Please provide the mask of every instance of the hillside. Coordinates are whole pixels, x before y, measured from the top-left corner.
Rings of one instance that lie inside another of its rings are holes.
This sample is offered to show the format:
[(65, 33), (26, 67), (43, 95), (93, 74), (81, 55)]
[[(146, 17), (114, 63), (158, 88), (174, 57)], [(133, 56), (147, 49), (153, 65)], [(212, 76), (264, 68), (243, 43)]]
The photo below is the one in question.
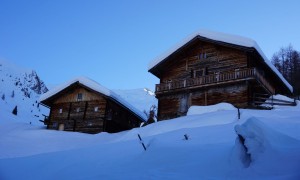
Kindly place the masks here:
[[(300, 179), (299, 169), (300, 165), (300, 135), (299, 131), (300, 125), (300, 106), (292, 107), (277, 107), (273, 110), (241, 110), (241, 119), (237, 119), (237, 110), (229, 106), (217, 105), (212, 107), (213, 111), (202, 112), (196, 113), (194, 108), (192, 115), (161, 122), (123, 132), (113, 134), (103, 133), (92, 135), (73, 132), (66, 132), (46, 130), (37, 126), (21, 123), (12, 123), (0, 127), (0, 179), (111, 179)], [(137, 134), (141, 135), (148, 151), (144, 151), (138, 139)], [(239, 139), (237, 133), (244, 138), (244, 144)], [(188, 139), (185, 139), (183, 135), (187, 135)]]
[(42, 114), (44, 113), (48, 113), (47, 109), (39, 106), (38, 101), (40, 95), (48, 91), (48, 89), (43, 81), (42, 81), (34, 70), (28, 69), (23, 68), (6, 61), (0, 60), (0, 113), (9, 115), (5, 116), (9, 119), (16, 119), (12, 112), (15, 107), (17, 107), (17, 116), (22, 117), (21, 121), (25, 122), (34, 123), (38, 123), (38, 119), (43, 119)]

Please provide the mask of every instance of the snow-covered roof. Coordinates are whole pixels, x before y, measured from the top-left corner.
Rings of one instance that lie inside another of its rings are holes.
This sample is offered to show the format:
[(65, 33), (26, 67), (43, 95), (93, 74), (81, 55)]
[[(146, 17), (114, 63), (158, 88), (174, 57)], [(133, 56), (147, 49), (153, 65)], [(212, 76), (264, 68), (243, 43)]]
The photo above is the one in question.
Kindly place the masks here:
[(133, 106), (129, 103), (123, 99), (118, 95), (112, 91), (103, 86), (95, 81), (85, 77), (78, 77), (76, 78), (71, 80), (63, 84), (52, 89), (46, 93), (41, 95), (40, 100), (40, 102), (45, 100), (55, 95), (71, 85), (77, 82), (91, 89), (104, 95), (113, 99), (121, 104), (126, 107), (135, 114), (141, 118), (145, 121), (147, 120), (147, 119), (146, 115)]
[(246, 47), (254, 48), (260, 55), (263, 59), (264, 61), (270, 68), (282, 81), (288, 88), (291, 92), (293, 92), (293, 88), (276, 68), (268, 59), (255, 41), (249, 38), (243, 37), (241, 36), (228, 34), (217, 32), (206, 30), (200, 30), (184, 39), (184, 40), (177, 44), (173, 47), (149, 63), (148, 68), (148, 70), (150, 70), (160, 63), (177, 50), (186, 44), (190, 41), (197, 36), (200, 36), (209, 39), (213, 40), (227, 43), (241, 46)]

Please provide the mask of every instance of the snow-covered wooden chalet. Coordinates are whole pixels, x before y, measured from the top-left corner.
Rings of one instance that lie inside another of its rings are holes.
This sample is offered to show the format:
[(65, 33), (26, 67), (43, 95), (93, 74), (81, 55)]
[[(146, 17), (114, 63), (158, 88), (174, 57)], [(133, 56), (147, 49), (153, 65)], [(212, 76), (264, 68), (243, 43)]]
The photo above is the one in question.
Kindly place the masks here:
[(160, 83), (156, 85), (156, 96), (158, 99), (158, 120), (168, 119), (184, 115), (187, 113), (188, 108), (192, 105), (210, 105), (222, 102), (226, 102), (231, 103), (237, 107), (244, 108), (256, 106), (259, 102), (258, 97), (279, 94), (291, 95), (293, 89), (291, 86), (271, 63), (266, 57), (255, 41), (247, 38), (238, 36), (204, 30), (202, 30), (189, 37), (166, 53), (149, 63), (148, 71), (160, 79)]
[(49, 117), (46, 118), (44, 122), (47, 126), (48, 129), (56, 129), (70, 131), (74, 131), (90, 133), (107, 132), (117, 132), (130, 129), (135, 127), (139, 127), (141, 122), (146, 120), (145, 114), (138, 110), (115, 93), (92, 80), (84, 77), (79, 77), (64, 84), (42, 95), (39, 102), (50, 108), (50, 112)]

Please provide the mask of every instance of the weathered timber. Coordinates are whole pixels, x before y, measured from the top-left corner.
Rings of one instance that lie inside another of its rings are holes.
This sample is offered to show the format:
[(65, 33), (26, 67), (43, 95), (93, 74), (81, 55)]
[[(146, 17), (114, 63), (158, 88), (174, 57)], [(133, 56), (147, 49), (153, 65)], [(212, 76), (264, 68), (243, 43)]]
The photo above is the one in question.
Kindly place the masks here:
[(74, 84), (61, 91), (41, 103), (47, 104), (47, 106), (51, 107), (50, 112), (49, 120), (47, 125), (48, 129), (58, 129), (68, 131), (75, 131), (87, 133), (111, 132), (117, 132), (130, 129), (135, 127), (139, 127), (142, 119), (135, 114), (130, 111), (131, 110), (113, 99), (102, 94), (98, 92), (92, 90), (85, 86), (78, 83), (74, 83)]
[(256, 102), (253, 99), (255, 93), (271, 95), (278, 93), (286, 94), (290, 93), (274, 73), (265, 63), (261, 56), (254, 49), (207, 39), (195, 37), (189, 42), (167, 57), (149, 71), (155, 75), (160, 79), (160, 83), (156, 85), (155, 89), (158, 100), (158, 119), (161, 120), (173, 118), (180, 116), (186, 115), (188, 108), (193, 105), (211, 105), (223, 102), (228, 102), (239, 108), (244, 108), (254, 106)]

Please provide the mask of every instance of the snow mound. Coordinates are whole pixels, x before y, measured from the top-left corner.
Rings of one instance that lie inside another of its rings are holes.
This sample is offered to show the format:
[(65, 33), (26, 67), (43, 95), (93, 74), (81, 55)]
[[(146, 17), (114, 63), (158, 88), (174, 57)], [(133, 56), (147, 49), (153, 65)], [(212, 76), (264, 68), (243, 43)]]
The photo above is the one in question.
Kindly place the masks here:
[[(288, 105), (292, 105), (294, 103), (298, 104), (298, 101), (296, 101), (293, 99), (283, 95), (279, 94), (271, 96), (260, 106), (262, 106), (278, 109), (284, 108), (284, 110), (287, 106)], [(277, 105), (272, 104), (274, 103), (276, 104)], [(279, 103), (280, 104), (277, 104), (275, 103)]]
[(278, 95), (274, 95), (273, 98), (275, 99), (287, 101), (293, 102), (295, 100), (293, 99), (288, 97), (280, 94), (276, 94)]
[(236, 110), (236, 109), (232, 104), (226, 103), (220, 103), (218, 104), (206, 106), (191, 106), (188, 110), (187, 115), (197, 115), (207, 113), (219, 111), (230, 110)]
[(257, 160), (266, 153), (271, 153), (269, 152), (275, 149), (286, 148), (291, 148), (296, 147), (300, 148), (300, 141), (289, 136), (279, 132), (269, 127), (261, 121), (254, 117), (252, 117), (248, 119), (247, 118), (246, 122), (241, 125), (236, 125), (234, 128), (238, 136), (236, 142), (240, 142), (245, 149), (245, 152), (248, 157), (249, 161), (251, 161), (247, 163), (251, 163)]

